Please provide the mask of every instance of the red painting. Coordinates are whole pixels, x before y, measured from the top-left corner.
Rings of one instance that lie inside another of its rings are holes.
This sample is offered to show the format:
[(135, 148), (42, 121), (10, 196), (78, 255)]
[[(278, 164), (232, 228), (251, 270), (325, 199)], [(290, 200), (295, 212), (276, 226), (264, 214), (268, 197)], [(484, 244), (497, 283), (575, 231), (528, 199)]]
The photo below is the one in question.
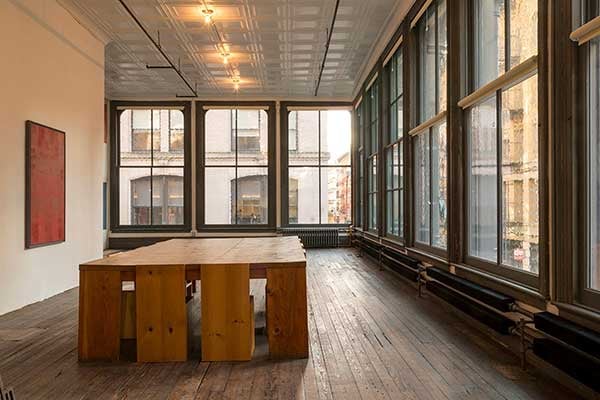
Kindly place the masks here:
[(26, 236), (25, 241), (26, 248), (30, 248), (65, 242), (65, 133), (61, 131), (30, 121), (26, 121)]

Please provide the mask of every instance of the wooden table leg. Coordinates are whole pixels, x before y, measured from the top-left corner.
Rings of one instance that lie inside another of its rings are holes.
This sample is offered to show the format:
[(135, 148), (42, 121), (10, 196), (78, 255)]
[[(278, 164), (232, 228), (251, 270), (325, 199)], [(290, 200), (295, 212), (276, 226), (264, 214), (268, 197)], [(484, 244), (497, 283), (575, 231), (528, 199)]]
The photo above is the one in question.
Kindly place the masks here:
[(272, 358), (307, 358), (309, 354), (306, 279), (306, 267), (294, 268), (289, 267), (281, 268), (274, 267), (267, 269), (267, 285), (266, 296), (267, 318), (267, 332), (270, 356)]
[(187, 341), (187, 320), (185, 266), (182, 265), (170, 266), (136, 266), (136, 306), (137, 358), (138, 362), (153, 362), (186, 361), (188, 352)]
[(120, 271), (99, 271), (89, 270), (80, 272), (79, 303), (79, 339), (78, 352), (80, 361), (114, 361), (119, 359), (120, 347), (121, 293), (121, 286)]
[(254, 348), (254, 335), (253, 310), (249, 292), (249, 264), (213, 265), (202, 264), (201, 269), (201, 325), (202, 361), (246, 361), (251, 359)]

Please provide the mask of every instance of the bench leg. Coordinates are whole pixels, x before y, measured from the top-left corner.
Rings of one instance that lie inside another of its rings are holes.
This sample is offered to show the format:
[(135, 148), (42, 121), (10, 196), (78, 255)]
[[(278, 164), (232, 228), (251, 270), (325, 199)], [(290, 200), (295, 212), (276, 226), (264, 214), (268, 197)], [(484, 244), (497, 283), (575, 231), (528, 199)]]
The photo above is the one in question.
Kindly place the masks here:
[(187, 321), (185, 266), (136, 266), (136, 314), (137, 358), (138, 362), (153, 362), (186, 361), (188, 351), (187, 332), (188, 334)]
[(267, 268), (267, 286), (266, 297), (267, 319), (267, 333), (270, 358), (307, 358), (309, 354), (306, 279), (306, 271), (305, 267), (297, 268), (275, 268)]
[(80, 361), (115, 361), (119, 359), (120, 347), (121, 295), (121, 280), (119, 271), (90, 271), (80, 271), (79, 306), (79, 322), (78, 353)]

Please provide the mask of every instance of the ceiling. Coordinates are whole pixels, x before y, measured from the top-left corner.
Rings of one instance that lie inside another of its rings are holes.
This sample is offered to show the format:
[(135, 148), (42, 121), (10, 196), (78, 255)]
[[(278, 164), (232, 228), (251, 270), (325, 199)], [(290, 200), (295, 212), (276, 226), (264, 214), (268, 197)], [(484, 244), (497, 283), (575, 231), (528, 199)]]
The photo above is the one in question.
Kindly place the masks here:
[[(182, 74), (197, 90), (198, 96), (270, 96), (282, 98), (313, 97), (324, 54), (328, 31), (334, 14), (335, 0), (206, 0), (206, 6), (214, 11), (213, 19), (216, 30), (202, 16), (203, 0), (123, 0), (155, 40), (160, 32), (161, 47), (174, 63), (180, 66)], [(60, 2), (90, 28), (108, 40), (106, 51), (106, 94), (107, 98), (168, 97), (193, 94), (173, 69), (147, 69), (145, 65), (166, 65), (165, 59), (159, 53), (118, 0), (64, 0)], [(341, 0), (318, 93), (319, 97), (350, 99), (372, 49), (394, 10), (407, 0)], [(231, 55), (227, 66), (223, 62), (221, 46), (225, 46)], [(232, 79), (238, 74), (240, 81), (239, 92), (235, 91)]]

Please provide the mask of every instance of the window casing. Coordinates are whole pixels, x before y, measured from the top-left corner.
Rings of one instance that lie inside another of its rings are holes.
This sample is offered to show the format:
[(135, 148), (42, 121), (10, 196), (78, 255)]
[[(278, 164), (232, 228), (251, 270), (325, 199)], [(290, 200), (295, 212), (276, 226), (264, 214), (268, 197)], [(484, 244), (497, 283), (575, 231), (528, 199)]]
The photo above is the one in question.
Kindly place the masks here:
[(200, 195), (202, 200), (199, 225), (206, 229), (222, 230), (243, 228), (254, 229), (264, 229), (274, 226), (272, 207), (272, 194), (274, 190), (269, 182), (273, 181), (273, 134), (268, 111), (260, 106), (237, 109), (235, 105), (220, 105), (213, 107), (199, 103), (199, 118), (203, 119), (200, 125), (202, 146), (199, 156), (202, 160), (200, 170), (202, 185)]
[[(537, 67), (538, 0), (472, 0), (473, 29), (472, 36), (470, 88), (472, 96), (483, 93), (465, 108), (467, 139), (467, 229), (466, 258), (468, 263), (534, 287), (538, 286), (540, 263), (540, 209), (539, 98)], [(487, 93), (479, 91), (485, 84), (497, 88)], [(523, 68), (531, 63), (533, 68)]]
[(389, 62), (386, 68), (389, 86), (389, 131), (387, 137), (385, 151), (386, 169), (385, 204), (386, 236), (398, 238), (404, 238), (403, 224), (404, 206), (403, 202), (404, 190), (404, 179), (403, 156), (404, 147), (403, 116), (403, 82), (402, 49), (398, 49)]
[[(191, 230), (191, 187), (190, 104), (183, 102), (111, 102), (111, 232), (178, 232)], [(174, 135), (176, 144), (173, 149)]]
[[(284, 160), (287, 164), (285, 181), (283, 185), (284, 207), (284, 217), (287, 225), (349, 225), (352, 221), (352, 181), (350, 152), (351, 148), (351, 112), (347, 110), (308, 109), (290, 110), (285, 105), (283, 117), (286, 121), (285, 126), (288, 130), (288, 142), (281, 145), (295, 144), (292, 148), (283, 148), (285, 156)], [(294, 135), (295, 143), (289, 143)]]
[(417, 120), (419, 125), (411, 130), (413, 151), (414, 211), (414, 241), (416, 246), (425, 248), (441, 255), (446, 255), (448, 231), (448, 213), (447, 209), (448, 187), (448, 171), (447, 138), (445, 116), (447, 105), (447, 37), (446, 4), (445, 0), (436, 0), (427, 8), (414, 27), (417, 45)]
[(378, 173), (377, 173), (379, 133), (379, 80), (376, 79), (366, 93), (368, 111), (368, 123), (365, 127), (366, 152), (367, 176), (367, 230), (376, 232), (378, 228)]

